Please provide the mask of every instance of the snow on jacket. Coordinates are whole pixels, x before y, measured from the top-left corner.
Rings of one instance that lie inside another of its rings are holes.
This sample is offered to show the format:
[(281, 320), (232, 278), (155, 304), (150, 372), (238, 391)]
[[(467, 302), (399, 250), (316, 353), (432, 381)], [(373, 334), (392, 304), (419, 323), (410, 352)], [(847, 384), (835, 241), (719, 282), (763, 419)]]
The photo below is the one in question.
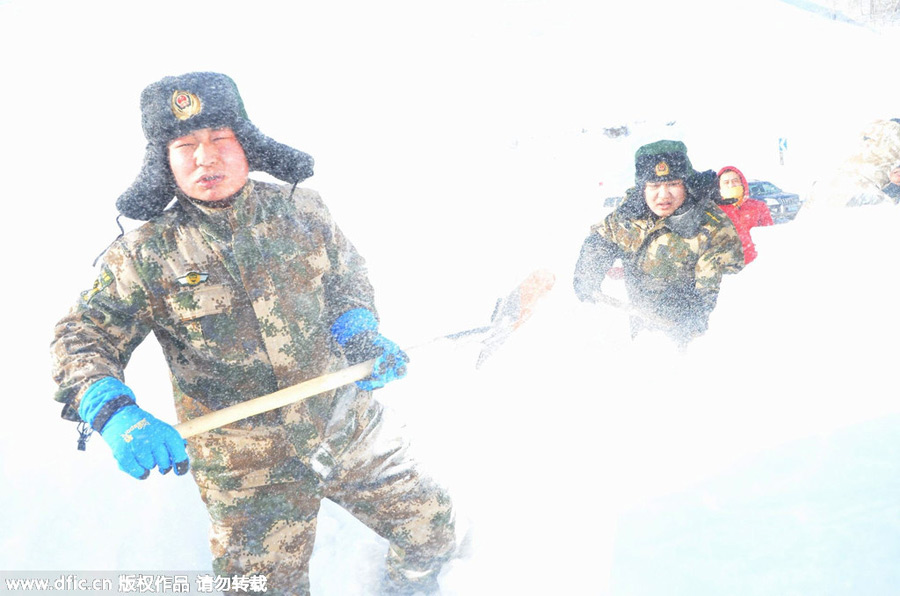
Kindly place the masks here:
[[(251, 180), (228, 207), (211, 207), (180, 196), (174, 207), (115, 242), (105, 255), (99, 278), (56, 327), (52, 348), (58, 401), (66, 403), (62, 416), (75, 421), (80, 397), (92, 382), (109, 375), (124, 381), (124, 370), (135, 348), (152, 332), (161, 346), (170, 369), (178, 420), (182, 421), (250, 399), (344, 367), (346, 363), (330, 336), (329, 327), (340, 314), (358, 306), (375, 311), (372, 287), (367, 278), (364, 261), (334, 223), (318, 194), (312, 190), (279, 186)], [(369, 392), (360, 392), (352, 385), (282, 409), (259, 415), (188, 440), (194, 475), (200, 485), (234, 489), (297, 479), (299, 463), (327, 475), (337, 453), (380, 412)]]
[(742, 244), (744, 254), (745, 264), (748, 264), (755, 259), (758, 254), (752, 239), (750, 229), (759, 226), (775, 225), (769, 209), (764, 202), (749, 198), (749, 186), (745, 176), (738, 168), (731, 166), (726, 166), (719, 171), (717, 175), (720, 179), (725, 172), (732, 171), (739, 175), (744, 189), (744, 196), (731, 204), (720, 200), (715, 201), (728, 216), (736, 228)]
[(592, 301), (592, 293), (599, 292), (605, 274), (616, 259), (621, 259), (624, 266), (626, 288), (631, 302), (637, 307), (674, 323), (673, 335), (680, 339), (688, 339), (706, 330), (709, 316), (715, 306), (723, 274), (740, 271), (744, 264), (741, 243), (734, 226), (712, 201), (689, 193), (685, 203), (675, 214), (662, 218), (656, 216), (646, 208), (642, 192), (631, 188), (625, 202), (598, 224), (594, 225), (583, 244), (574, 275), (574, 288), (580, 300)]

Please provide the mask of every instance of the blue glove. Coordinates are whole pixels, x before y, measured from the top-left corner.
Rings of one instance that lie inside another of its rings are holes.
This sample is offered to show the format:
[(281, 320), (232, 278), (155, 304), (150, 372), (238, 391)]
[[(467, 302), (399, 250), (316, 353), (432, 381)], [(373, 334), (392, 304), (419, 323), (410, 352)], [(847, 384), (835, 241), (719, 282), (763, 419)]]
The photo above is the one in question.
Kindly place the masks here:
[(378, 323), (373, 313), (365, 308), (357, 308), (346, 312), (335, 321), (331, 328), (332, 337), (342, 347), (349, 364), (354, 364), (375, 358), (372, 375), (356, 383), (358, 387), (364, 390), (371, 390), (382, 387), (393, 380), (405, 377), (407, 370), (408, 356), (398, 345), (378, 333)]
[(121, 469), (135, 478), (144, 479), (148, 477), (152, 468), (157, 467), (162, 475), (174, 468), (177, 475), (184, 475), (190, 466), (185, 447), (185, 441), (174, 427), (157, 419), (136, 405), (133, 391), (114, 377), (105, 377), (91, 385), (82, 398), (79, 408), (79, 414), (84, 421), (100, 434), (109, 445)]

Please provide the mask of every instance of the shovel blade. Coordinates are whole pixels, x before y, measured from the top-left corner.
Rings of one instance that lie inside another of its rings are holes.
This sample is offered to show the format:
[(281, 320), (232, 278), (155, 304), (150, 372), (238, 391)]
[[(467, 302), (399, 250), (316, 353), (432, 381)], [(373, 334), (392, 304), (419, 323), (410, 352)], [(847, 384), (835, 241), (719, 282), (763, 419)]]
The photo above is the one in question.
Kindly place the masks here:
[(555, 283), (555, 276), (551, 271), (544, 269), (537, 269), (530, 274), (506, 296), (498, 300), (491, 318), (491, 323), (485, 332), (486, 337), (482, 341), (482, 349), (479, 354), (476, 364), (476, 368), (480, 368), (485, 361), (503, 344), (512, 333), (531, 317), (538, 303), (553, 287)]

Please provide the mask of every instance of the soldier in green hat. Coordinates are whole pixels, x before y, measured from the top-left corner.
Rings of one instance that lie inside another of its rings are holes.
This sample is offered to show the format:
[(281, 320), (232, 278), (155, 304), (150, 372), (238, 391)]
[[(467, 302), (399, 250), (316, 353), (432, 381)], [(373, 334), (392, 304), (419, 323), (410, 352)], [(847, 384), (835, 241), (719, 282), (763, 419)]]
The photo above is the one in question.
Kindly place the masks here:
[(574, 288), (579, 300), (593, 302), (602, 297), (601, 285), (609, 269), (618, 258), (623, 262), (627, 294), (636, 311), (646, 313), (644, 317), (632, 316), (632, 332), (635, 336), (644, 326), (662, 326), (681, 346), (706, 331), (710, 314), (715, 306), (723, 274), (740, 271), (744, 263), (741, 242), (731, 221), (711, 200), (712, 193), (717, 192), (715, 172), (694, 172), (686, 147), (681, 141), (662, 140), (639, 148), (635, 155), (635, 186), (627, 192), (625, 201), (601, 222), (593, 226), (583, 244), (574, 275)]

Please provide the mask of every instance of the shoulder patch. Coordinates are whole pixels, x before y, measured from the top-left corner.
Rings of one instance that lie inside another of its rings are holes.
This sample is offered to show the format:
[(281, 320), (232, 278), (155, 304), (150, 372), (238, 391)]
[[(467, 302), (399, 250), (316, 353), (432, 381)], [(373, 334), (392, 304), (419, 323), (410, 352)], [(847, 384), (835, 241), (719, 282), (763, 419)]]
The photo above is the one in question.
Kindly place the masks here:
[(114, 277), (110, 271), (106, 266), (103, 266), (99, 275), (89, 290), (82, 292), (81, 297), (82, 301), (87, 304), (91, 301), (91, 299), (114, 282)]

